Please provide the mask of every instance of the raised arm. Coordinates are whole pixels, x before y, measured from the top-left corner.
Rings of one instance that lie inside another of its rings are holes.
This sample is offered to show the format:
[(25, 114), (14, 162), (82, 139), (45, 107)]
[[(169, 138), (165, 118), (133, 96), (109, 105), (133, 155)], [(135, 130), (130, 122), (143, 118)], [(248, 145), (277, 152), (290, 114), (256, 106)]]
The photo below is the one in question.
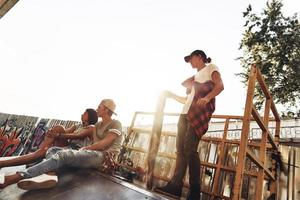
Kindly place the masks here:
[(76, 125), (74, 125), (68, 128), (66, 128), (65, 132), (68, 133), (73, 133), (76, 129)]
[(58, 137), (60, 138), (67, 139), (81, 139), (92, 135), (94, 130), (94, 127), (92, 126), (88, 126), (90, 127), (87, 127), (83, 129), (78, 133), (76, 133), (62, 134)]
[(83, 128), (80, 132), (76, 133), (73, 132), (65, 134), (59, 133), (51, 133), (50, 137), (64, 139), (81, 139), (87, 137), (92, 136), (94, 129), (94, 127), (93, 126), (90, 126)]
[(187, 97), (183, 97), (175, 94), (169, 91), (164, 91), (165, 96), (169, 98), (171, 98), (179, 102), (180, 103), (185, 104), (185, 103), (187, 99)]

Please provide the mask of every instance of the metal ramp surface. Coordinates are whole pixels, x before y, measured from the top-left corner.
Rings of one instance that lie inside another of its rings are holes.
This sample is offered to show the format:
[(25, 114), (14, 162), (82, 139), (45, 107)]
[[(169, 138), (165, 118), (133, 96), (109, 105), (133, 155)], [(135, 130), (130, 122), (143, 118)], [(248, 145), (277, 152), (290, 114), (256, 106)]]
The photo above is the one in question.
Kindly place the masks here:
[(164, 200), (165, 198), (129, 183), (114, 177), (112, 177), (102, 174), (96, 170), (68, 169), (69, 170), (64, 170), (59, 174), (59, 180), (58, 184), (55, 188), (40, 190), (27, 191), (19, 189), (16, 184), (11, 185), (0, 191), (0, 200), (140, 200), (138, 199), (156, 200), (154, 199)]

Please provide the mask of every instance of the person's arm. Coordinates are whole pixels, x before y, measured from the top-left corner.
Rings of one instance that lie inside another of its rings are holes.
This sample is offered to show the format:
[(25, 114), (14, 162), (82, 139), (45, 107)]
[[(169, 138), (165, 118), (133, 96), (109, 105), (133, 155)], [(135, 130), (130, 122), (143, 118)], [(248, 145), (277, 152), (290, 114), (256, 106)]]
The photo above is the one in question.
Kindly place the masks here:
[(68, 139), (81, 139), (92, 135), (93, 133), (94, 127), (88, 127), (83, 129), (78, 133), (73, 133), (63, 134), (59, 134), (55, 137), (57, 138)]
[(65, 133), (73, 133), (76, 129), (76, 125), (74, 125), (68, 128), (66, 128)]
[(214, 84), (214, 87), (211, 92), (206, 95), (205, 97), (201, 98), (198, 99), (197, 102), (198, 105), (203, 106), (208, 103), (211, 99), (215, 97), (219, 94), (224, 90), (224, 86), (219, 72), (218, 71), (214, 71), (212, 74), (212, 80)]
[(164, 91), (165, 96), (173, 99), (179, 102), (180, 103), (185, 104), (185, 103), (187, 99), (187, 97), (185, 97), (179, 96), (169, 91)]
[(120, 136), (117, 133), (113, 132), (109, 132), (103, 139), (99, 141), (94, 143), (94, 144), (81, 148), (83, 150), (97, 150), (101, 151), (107, 149), (110, 145), (111, 147), (111, 145), (116, 138)]

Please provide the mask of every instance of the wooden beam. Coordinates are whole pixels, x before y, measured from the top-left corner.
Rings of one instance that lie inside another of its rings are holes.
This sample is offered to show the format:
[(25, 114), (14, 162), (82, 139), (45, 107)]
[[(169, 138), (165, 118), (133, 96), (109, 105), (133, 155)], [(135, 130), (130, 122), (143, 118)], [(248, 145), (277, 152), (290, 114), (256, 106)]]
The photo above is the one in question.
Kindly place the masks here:
[[(265, 105), (265, 109), (264, 113), (263, 124), (266, 129), (266, 131), (262, 131), (262, 136), (260, 144), (259, 158), (261, 163), (264, 165), (266, 162), (265, 156), (266, 158), (266, 154), (268, 135), (268, 127), (270, 110), (271, 102), (272, 101), (270, 98), (266, 100)], [(264, 174), (264, 170), (262, 167), (258, 172), (259, 176), (257, 178), (257, 183), (256, 188), (255, 199), (262, 199), (263, 195)], [(255, 114), (258, 114), (255, 109), (253, 111), (257, 113)], [(275, 143), (274, 144), (276, 147)]]
[(15, 5), (18, 1), (19, 0), (0, 0), (0, 19)]
[(265, 82), (264, 78), (261, 73), (260, 70), (257, 70), (257, 80), (260, 85), (261, 88), (267, 99), (271, 99), (272, 98), (268, 88), (267, 87), (266, 83)]
[[(204, 137), (200, 139), (203, 141), (208, 142), (216, 142), (221, 143), (222, 139), (220, 138), (208, 137)], [(224, 139), (225, 143), (232, 144), (240, 145), (240, 141), (238, 140), (230, 140), (226, 139), (225, 141)], [(259, 147), (260, 147), (260, 144), (257, 142), (250, 142), (252, 141), (248, 142), (248, 146)], [(269, 144), (267, 144), (267, 148), (270, 149), (274, 148)]]
[(259, 168), (264, 169), (265, 172), (268, 176), (269, 177), (274, 181), (275, 181), (275, 178), (271, 171), (267, 168), (265, 167), (263, 163), (261, 163), (261, 162), (248, 148), (247, 151), (247, 155), (250, 160), (256, 164)]
[(148, 128), (138, 128), (134, 127), (130, 129), (133, 129), (131, 130), (138, 133), (142, 133), (151, 134), (152, 132), (152, 130)]
[(233, 189), (233, 200), (239, 200), (241, 199), (241, 195), (243, 176), (245, 162), (247, 145), (249, 134), (250, 129), (251, 113), (253, 102), (254, 93), (256, 78), (256, 68), (253, 64), (251, 67), (251, 71), (250, 71), (248, 84), (247, 95), (246, 99), (245, 106), (243, 121), (241, 136), (240, 146), (238, 156), (238, 161), (236, 169), (235, 181)]
[(224, 157), (228, 155), (225, 155), (225, 139), (226, 141), (229, 125), (229, 118), (227, 118), (225, 122), (224, 131), (224, 132), (223, 136), (221, 140), (221, 144), (218, 146), (219, 150), (219, 158), (217, 164), (217, 166), (214, 179), (213, 186), (213, 190), (214, 194), (218, 194), (217, 193), (219, 189), (218, 187), (219, 183), (218, 177), (219, 179), (221, 172), (221, 166), (222, 166), (224, 161)]
[(159, 147), (161, 134), (163, 121), (164, 115), (163, 111), (165, 106), (166, 98), (164, 94), (161, 94), (159, 98), (157, 103), (155, 115), (152, 130), (152, 134), (150, 140), (149, 148), (148, 151), (149, 151), (147, 159), (147, 170), (148, 168), (147, 175), (147, 189), (152, 189), (153, 183), (153, 177), (155, 165), (155, 162)]
[(130, 146), (126, 146), (127, 149), (133, 150), (139, 152), (146, 153), (147, 155), (148, 151), (144, 149), (143, 148)]
[[(140, 128), (134, 127), (132, 128), (131, 129), (131, 130), (138, 133), (147, 134), (152, 134), (152, 130), (148, 128)], [(176, 137), (177, 135), (175, 132), (171, 131), (161, 131), (161, 135), (166, 136)]]
[(276, 121), (280, 121), (280, 117), (278, 113), (277, 109), (274, 102), (272, 100), (271, 109)]
[(267, 137), (270, 143), (274, 149), (277, 149), (277, 146), (273, 137), (270, 133), (268, 129), (264, 124), (257, 111), (254, 107), (253, 105), (252, 108), (252, 114), (260, 128), (262, 129), (262, 132), (266, 132), (267, 133)]

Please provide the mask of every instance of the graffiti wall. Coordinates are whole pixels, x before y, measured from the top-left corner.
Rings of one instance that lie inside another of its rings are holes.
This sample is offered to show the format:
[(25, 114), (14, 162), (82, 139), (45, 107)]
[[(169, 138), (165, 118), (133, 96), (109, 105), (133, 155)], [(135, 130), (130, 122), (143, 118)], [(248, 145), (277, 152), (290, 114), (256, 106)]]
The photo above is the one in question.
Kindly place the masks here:
[(50, 128), (54, 126), (59, 124), (64, 126), (67, 128), (71, 126), (81, 122), (73, 121), (69, 121), (54, 119), (47, 119), (30, 116), (8, 114), (4, 113), (0, 113), (0, 157), (9, 156), (14, 156), (26, 154), (37, 149), (43, 140), (45, 132)]

